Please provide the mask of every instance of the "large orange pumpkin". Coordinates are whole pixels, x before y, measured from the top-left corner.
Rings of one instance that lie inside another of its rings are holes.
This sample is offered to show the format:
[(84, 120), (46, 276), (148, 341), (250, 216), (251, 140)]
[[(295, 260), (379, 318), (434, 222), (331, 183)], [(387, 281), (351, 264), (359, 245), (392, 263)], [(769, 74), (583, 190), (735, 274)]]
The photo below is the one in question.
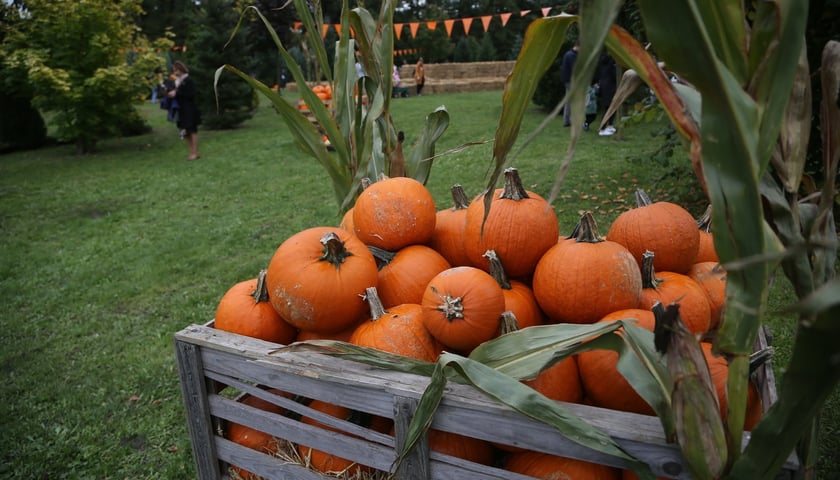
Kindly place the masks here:
[[(617, 369), (618, 353), (611, 350), (593, 350), (577, 354), (577, 362), (581, 381), (586, 399), (591, 404), (605, 408), (649, 415), (654, 415), (654, 411), (646, 401), (638, 394)], [(655, 325), (655, 319), (653, 314), (650, 310), (636, 309), (626, 309), (610, 313), (603, 318), (600, 322), (611, 322), (621, 319), (637, 319), (636, 325), (653, 332)]]
[(263, 270), (256, 279), (247, 280), (234, 285), (224, 294), (217, 307), (214, 324), (215, 328), (226, 331), (277, 343), (286, 344), (292, 342), (297, 334), (297, 329), (288, 323), (278, 314), (269, 301), (265, 280), (267, 271)]
[(509, 471), (545, 480), (621, 480), (620, 470), (609, 466), (538, 452), (526, 451), (510, 455), (504, 464), (504, 468)]
[[(728, 379), (728, 360), (723, 356), (714, 353), (712, 344), (702, 341), (701, 346), (708, 365), (711, 377), (719, 403), (721, 418), (726, 419), (727, 415), (728, 401), (726, 391), (726, 386)], [(760, 397), (757, 388), (753, 382), (750, 382), (748, 386), (747, 406), (744, 426), (744, 430), (752, 430), (759, 422), (763, 413)]]
[(379, 267), (377, 287), (378, 294), (385, 308), (407, 303), (420, 304), (425, 289), (431, 279), (436, 275), (450, 267), (449, 263), (441, 254), (426, 245), (409, 245), (395, 252), (390, 252), (370, 246)]
[(719, 262), (719, 258), (714, 245), (714, 237), (711, 231), (711, 212), (712, 206), (709, 205), (703, 215), (697, 221), (697, 225), (699, 229), (700, 239), (697, 257), (696, 256), (695, 263), (706, 262)]
[(700, 285), (689, 277), (685, 275), (672, 272), (659, 272), (654, 269), (656, 255), (652, 252), (648, 251), (643, 254), (642, 276), (643, 286), (640, 308), (650, 309), (657, 303), (668, 305), (674, 303), (678, 304), (681, 318), (690, 332), (697, 334), (704, 334), (709, 331), (711, 320), (711, 310), (706, 293)]
[(720, 263), (715, 261), (696, 263), (691, 267), (687, 275), (701, 286), (707, 296), (711, 311), (710, 331), (716, 329), (719, 325), (723, 317), (723, 313), (726, 299), (726, 291), (727, 273)]
[(424, 324), (436, 339), (448, 348), (465, 353), (493, 337), (497, 332), (501, 315), (505, 307), (504, 295), (501, 288), (491, 275), (475, 267), (453, 267), (442, 272), (432, 279), (425, 290), (422, 301)]
[(560, 241), (545, 253), (538, 263), (534, 272), (532, 287), (539, 305), (550, 321), (562, 323), (593, 323), (612, 311), (638, 307), (642, 289), (641, 274), (638, 265), (630, 252), (618, 243), (603, 239), (598, 234), (597, 226), (591, 212), (586, 212), (581, 219), (581, 226), (576, 237)]
[(485, 255), (490, 265), (490, 273), (500, 286), (505, 297), (505, 312), (512, 312), (517, 324), (517, 328), (520, 329), (543, 324), (545, 320), (545, 316), (538, 303), (530, 286), (521, 281), (509, 279), (502, 262), (494, 250), (488, 250)]
[(575, 403), (581, 402), (583, 398), (583, 390), (580, 378), (576, 357), (568, 357), (563, 360), (540, 372), (538, 376), (532, 380), (527, 380), (523, 382), (550, 399), (566, 402)]
[(436, 208), (432, 195), (421, 182), (408, 177), (393, 177), (376, 181), (362, 191), (353, 207), (353, 223), (356, 234), (366, 244), (392, 251), (396, 251), (408, 245), (428, 243), (434, 233), (436, 218)]
[(366, 315), (367, 307), (362, 297), (367, 287), (376, 286), (378, 275), (377, 265), (370, 251), (357, 237), (337, 227), (313, 227), (294, 234), (279, 246), (269, 264), (266, 280), (270, 299), (276, 311), (291, 324), (300, 329), (320, 333), (340, 332)]
[(489, 214), (485, 215), (484, 195), (477, 196), (467, 209), (466, 224), (464, 239), (466, 253), (472, 265), (490, 271), (489, 262), (483, 256), (486, 251), (493, 248), (504, 261), (507, 273), (513, 278), (524, 277), (530, 274), (542, 255), (551, 247), (557, 243), (559, 228), (557, 217), (551, 205), (543, 198), (535, 193), (525, 190), (516, 168), (508, 168), (505, 172), (505, 188), (495, 190), (489, 208)]
[(436, 213), (436, 219), (435, 230), (429, 242), (429, 246), (439, 252), (453, 266), (472, 266), (466, 252), (466, 247), (464, 238), (467, 209), (470, 203), (461, 185), (456, 183), (451, 189), (454, 204), (452, 208), (440, 210)]
[(656, 260), (654, 265), (657, 271), (666, 271), (680, 273), (686, 273), (697, 257), (699, 246), (699, 231), (692, 215), (681, 206), (668, 202), (659, 202), (653, 203), (643, 190), (636, 191), (637, 207), (620, 214), (612, 224), (607, 234), (607, 238), (623, 245), (630, 251), (640, 267), (643, 253), (648, 250), (656, 252)]
[(378, 297), (376, 288), (372, 287), (367, 289), (366, 296), (371, 312), (371, 318), (367, 321), (358, 326), (350, 338), (348, 342), (358, 345), (377, 349), (391, 353), (429, 362), (434, 362), (442, 349), (440, 344), (425, 327), (422, 320), (423, 312), (421, 305), (407, 303), (390, 307), (386, 310)]
[(430, 429), (428, 432), (428, 441), (430, 450), (484, 465), (490, 465), (494, 463), (495, 449), (491, 443), (483, 440), (440, 430)]
[[(233, 442), (248, 448), (269, 454), (273, 454), (277, 452), (279, 447), (277, 438), (267, 433), (231, 421), (227, 426), (226, 433), (226, 438)], [(250, 395), (246, 395), (241, 399), (241, 403), (258, 409), (277, 414), (283, 414), (285, 411), (282, 407), (258, 397)], [(231, 466), (231, 470), (235, 471), (243, 480), (254, 480), (261, 477), (235, 466)], [(290, 396), (289, 394), (272, 388), (269, 393), (286, 397)]]

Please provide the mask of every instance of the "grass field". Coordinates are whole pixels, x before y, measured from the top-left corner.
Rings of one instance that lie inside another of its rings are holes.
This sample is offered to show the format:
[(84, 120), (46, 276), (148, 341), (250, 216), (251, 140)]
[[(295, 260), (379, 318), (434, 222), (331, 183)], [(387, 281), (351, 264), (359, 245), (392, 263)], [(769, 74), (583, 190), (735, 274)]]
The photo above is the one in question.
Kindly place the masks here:
[[(0, 156), (0, 309), (2, 380), (0, 479), (133, 479), (194, 478), (194, 472), (173, 351), (173, 334), (186, 326), (211, 320), (220, 297), (233, 283), (254, 277), (285, 238), (302, 228), (339, 223), (337, 206), (325, 172), (311, 159), (300, 154), (280, 118), (264, 105), (244, 127), (229, 131), (201, 131), (201, 160), (186, 162), (187, 148), (156, 105), (140, 107), (154, 129), (151, 134), (102, 142), (96, 155), (78, 156), (70, 145)], [(654, 200), (676, 200), (698, 216), (705, 206), (697, 200), (690, 169), (683, 163), (675, 175), (662, 180), (662, 168), (651, 162), (630, 162), (628, 156), (645, 157), (659, 145), (655, 124), (629, 126), (611, 138), (585, 133), (556, 205), (562, 234), (568, 234), (582, 211), (593, 210), (604, 234), (612, 219), (631, 205), (635, 188), (644, 188)], [(488, 142), (437, 158), (428, 185), (440, 209), (451, 204), (450, 186), (460, 182), (472, 196), (485, 186), (502, 94), (498, 91), (395, 99), (392, 111), (409, 144), (416, 139), (426, 114), (443, 104), (451, 114), (451, 125), (439, 145), (439, 154), (469, 142)], [(556, 120), (514, 160), (528, 189), (547, 196), (568, 142), (569, 131)], [(836, 391), (823, 416), (821, 478), (835, 478), (840, 468), (840, 396)], [(780, 311), (793, 295), (781, 275), (774, 284), (768, 309), (778, 348), (777, 368), (788, 359), (794, 320)], [(543, 113), (534, 108), (523, 122), (523, 138), (543, 119)]]

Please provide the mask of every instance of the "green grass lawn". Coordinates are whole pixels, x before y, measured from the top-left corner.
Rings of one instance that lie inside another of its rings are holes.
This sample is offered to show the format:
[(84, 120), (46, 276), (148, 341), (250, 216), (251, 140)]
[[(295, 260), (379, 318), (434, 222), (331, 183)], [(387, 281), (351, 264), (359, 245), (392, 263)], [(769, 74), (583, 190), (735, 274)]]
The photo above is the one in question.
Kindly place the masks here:
[[(328, 178), (317, 163), (299, 152), (280, 118), (269, 107), (261, 106), (254, 119), (234, 131), (200, 131), (202, 159), (186, 162), (187, 148), (156, 104), (140, 107), (154, 128), (151, 134), (102, 142), (96, 155), (77, 156), (72, 145), (0, 156), (0, 281), (2, 384), (0, 478), (21, 479), (93, 478), (123, 479), (191, 478), (195, 477), (173, 350), (173, 334), (186, 326), (211, 320), (219, 297), (234, 283), (253, 277), (268, 263), (277, 246), (294, 232), (316, 225), (337, 225), (340, 218)], [(568, 234), (582, 211), (593, 210), (604, 234), (612, 219), (632, 204), (634, 189), (643, 188), (655, 199), (681, 202), (696, 216), (703, 211), (685, 158), (674, 176), (662, 179), (663, 169), (652, 162), (630, 162), (628, 157), (647, 157), (661, 142), (654, 133), (661, 125), (630, 125), (611, 138), (585, 133), (555, 205), (563, 234)], [(501, 91), (395, 99), (392, 111), (409, 144), (417, 138), (426, 114), (443, 104), (451, 114), (451, 125), (437, 148), (440, 154), (469, 142), (488, 142), (436, 158), (428, 186), (440, 208), (451, 205), (450, 185), (460, 182), (471, 197), (484, 188), (491, 160), (492, 141), (501, 107)], [(513, 161), (528, 189), (547, 197), (568, 142), (569, 130), (556, 120)], [(794, 295), (781, 275), (774, 284), (768, 308), (778, 350), (777, 370), (789, 356), (794, 320), (780, 311)], [(836, 391), (823, 416), (822, 478), (831, 478), (840, 468), (839, 396)], [(523, 138), (539, 124), (545, 114), (533, 107), (523, 122)]]

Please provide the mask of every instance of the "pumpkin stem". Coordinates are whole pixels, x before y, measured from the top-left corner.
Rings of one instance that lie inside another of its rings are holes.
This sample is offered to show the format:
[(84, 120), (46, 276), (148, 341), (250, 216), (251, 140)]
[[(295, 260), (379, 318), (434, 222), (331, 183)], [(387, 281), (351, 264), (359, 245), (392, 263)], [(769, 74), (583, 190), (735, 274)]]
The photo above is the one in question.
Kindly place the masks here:
[(699, 229), (708, 233), (712, 232), (711, 231), (711, 224), (712, 206), (713, 205), (709, 204), (706, 209), (702, 216), (697, 219), (696, 222)]
[(517, 169), (513, 167), (509, 167), (504, 171), (505, 179), (505, 184), (502, 192), (499, 198), (513, 200), (517, 201), (530, 198), (522, 184), (522, 182)]
[(445, 315), (446, 320), (451, 321), (458, 319), (463, 319), (464, 317), (463, 313), (464, 309), (461, 297), (453, 297), (449, 294), (443, 295), (438, 294), (436, 289), (432, 286), (431, 288), (434, 293), (438, 295), (441, 300), (441, 304), (434, 308), (440, 311)]
[(455, 211), (465, 209), (469, 207), (470, 201), (465, 192), (461, 184), (456, 184), (451, 187), (451, 192), (454, 204), (453, 210)]
[(377, 289), (374, 287), (367, 287), (365, 291), (365, 300), (367, 301), (370, 308), (371, 317), (371, 321), (375, 321), (382, 317), (387, 313), (378, 295)]
[(368, 245), (368, 249), (370, 250), (374, 257), (380, 270), (387, 265), (393, 260), (397, 253), (377, 247)]
[(520, 330), (520, 327), (514, 313), (511, 311), (506, 311), (501, 314), (500, 320), (501, 328), (501, 335), (514, 332)]
[(654, 262), (654, 253), (648, 250), (642, 254), (642, 266), (641, 270), (642, 276), (643, 288), (649, 288), (656, 289), (661, 280), (658, 280), (655, 275)]
[(323, 254), (319, 259), (319, 261), (326, 261), (339, 268), (346, 258), (354, 254), (344, 247), (345, 243), (341, 241), (338, 235), (334, 232), (326, 232), (319, 241), (323, 246)]
[(574, 237), (576, 242), (597, 243), (604, 241), (604, 239), (600, 236), (597, 228), (597, 224), (593, 216), (591, 211), (586, 211), (582, 216), (579, 223), (576, 227), (576, 231)]
[(643, 189), (639, 189), (635, 191), (635, 196), (637, 207), (641, 207), (650, 205), (653, 203), (647, 193)]
[(489, 263), (491, 276), (495, 279), (502, 289), (511, 290), (512, 288), (511, 284), (502, 264), (501, 260), (495, 250), (489, 249), (482, 256), (487, 259)]
[(256, 303), (265, 302), (269, 300), (268, 292), (266, 282), (267, 269), (264, 269), (259, 272), (257, 279), (257, 282), (255, 290), (252, 295)]

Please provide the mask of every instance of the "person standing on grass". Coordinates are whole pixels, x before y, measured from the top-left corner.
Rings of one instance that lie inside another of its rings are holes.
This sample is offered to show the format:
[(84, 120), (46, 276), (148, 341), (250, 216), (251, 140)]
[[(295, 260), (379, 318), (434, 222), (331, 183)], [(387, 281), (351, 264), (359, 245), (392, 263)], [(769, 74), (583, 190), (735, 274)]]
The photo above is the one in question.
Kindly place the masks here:
[[(608, 53), (603, 52), (600, 57), (598, 65), (597, 77), (600, 90), (600, 101), (605, 113), (611, 104), (617, 88), (617, 83), (616, 62)], [(599, 131), (599, 136), (606, 136), (613, 135), (616, 131), (614, 124), (615, 113), (609, 116), (606, 120), (604, 128)]]
[[(566, 52), (562, 58), (560, 79), (565, 88), (565, 94), (566, 96), (571, 89), (571, 83), (573, 68), (576, 61), (579, 48), (579, 42), (576, 41), (571, 49)], [(567, 102), (564, 106), (563, 113), (564, 127), (569, 127), (571, 124), (571, 107), (567, 98)]]
[(424, 58), (420, 57), (417, 62), (415, 66), (414, 77), (416, 88), (416, 92), (417, 96), (421, 96), (422, 91), (425, 81), (425, 75), (423, 59)]
[(176, 60), (173, 64), (173, 71), (175, 75), (175, 89), (169, 92), (168, 96), (177, 100), (179, 107), (177, 122), (177, 127), (180, 129), (181, 137), (186, 140), (189, 147), (189, 151), (188, 160), (195, 160), (200, 158), (198, 143), (198, 127), (201, 123), (200, 113), (195, 102), (196, 89), (194, 81), (189, 77), (189, 70), (183, 62)]

